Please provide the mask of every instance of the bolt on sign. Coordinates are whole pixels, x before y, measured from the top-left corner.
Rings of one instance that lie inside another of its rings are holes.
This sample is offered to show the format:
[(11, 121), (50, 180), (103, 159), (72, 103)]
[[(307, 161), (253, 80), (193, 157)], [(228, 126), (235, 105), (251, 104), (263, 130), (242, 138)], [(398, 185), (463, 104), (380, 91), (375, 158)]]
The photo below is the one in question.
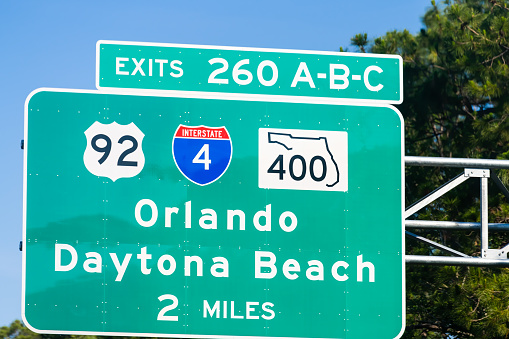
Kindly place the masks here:
[[(98, 47), (98, 90), (39, 89), (30, 94), (25, 103), (24, 202), (22, 314), (26, 326), (39, 333), (198, 338), (229, 337), (270, 338), (396, 338), (402, 335), (405, 319), (403, 198), (404, 194), (403, 119), (398, 110), (384, 102), (399, 101), (398, 97), (364, 95), (391, 89), (400, 93), (400, 74), (388, 66), (399, 57), (353, 57), (337, 60), (338, 55), (228, 48), (223, 52), (215, 48), (99, 42)], [(327, 86), (364, 84), (365, 89), (344, 90), (346, 102), (333, 97)], [(204, 78), (203, 87), (194, 84)]]
[(99, 90), (117, 89), (156, 90), (165, 95), (185, 91), (189, 96), (233, 98), (244, 100), (250, 100), (302, 102), (363, 102), (397, 104), (403, 101), (402, 69), (403, 63), (400, 55), (307, 51), (172, 44), (142, 43), (111, 41), (99, 41), (96, 48), (97, 58), (96, 85)]

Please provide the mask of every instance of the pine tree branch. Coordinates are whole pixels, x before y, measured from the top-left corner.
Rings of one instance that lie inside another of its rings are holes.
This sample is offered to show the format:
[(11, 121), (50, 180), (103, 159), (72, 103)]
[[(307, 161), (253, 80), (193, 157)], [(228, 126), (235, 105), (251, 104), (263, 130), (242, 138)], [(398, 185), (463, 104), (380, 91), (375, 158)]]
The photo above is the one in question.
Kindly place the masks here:
[[(458, 16), (458, 21), (460, 21), (462, 25), (461, 26), (466, 28), (470, 31), (477, 36), (482, 38), (484, 40), (489, 42), (493, 44), (497, 44), (497, 42), (489, 39), (485, 36), (481, 34), (472, 28), (469, 24), (465, 22), (459, 17)], [(498, 45), (506, 49), (506, 50), (509, 49), (509, 47), (498, 43)]]
[(499, 4), (498, 4), (496, 0), (490, 0), (489, 2), (494, 6), (498, 7), (507, 11), (509, 11), (509, 8), (504, 6), (502, 6)]
[(471, 322), (476, 322), (481, 321), (488, 318), (490, 316), (488, 315), (487, 315), (483, 317), (478, 319), (472, 319)]
[(421, 329), (443, 334), (451, 334), (465, 336), (469, 337), (473, 337), (475, 336), (471, 333), (460, 330), (431, 323), (419, 323), (421, 324), (410, 325), (406, 326), (406, 331), (409, 331), (417, 329)]
[(478, 297), (477, 302), (477, 303), (475, 307), (470, 313), (470, 314), (474, 314), (476, 311), (480, 303), (480, 299)]
[(423, 329), (431, 330), (435, 331), (442, 332), (442, 327), (439, 326), (435, 324), (429, 323), (421, 323), (419, 324), (406, 326), (406, 330)]
[(448, 328), (447, 331), (448, 334), (452, 334), (464, 336), (470, 337), (474, 337), (474, 335), (472, 333), (466, 332), (463, 331), (450, 328)]
[(446, 71), (447, 69), (444, 67), (434, 64), (433, 63), (432, 67), (442, 70)]
[(497, 59), (498, 58), (502, 57), (502, 58), (504, 61), (504, 65), (505, 64), (505, 60), (503, 58), (504, 55), (509, 51), (509, 49), (502, 45), (499, 46), (506, 48), (505, 49), (505, 51), (504, 51), (498, 55), (493, 57), (493, 58), (483, 61), (482, 64), (484, 64), (491, 63), (490, 67), (494, 66), (493, 65), (493, 61)]
[(459, 16), (458, 19), (461, 23), (462, 24), (461, 27), (465, 27), (466, 28), (477, 36), (482, 37), (486, 40), (492, 42), (492, 41), (484, 37), (479, 33), (470, 27), (471, 26), (467, 24), (469, 23), (464, 22)]

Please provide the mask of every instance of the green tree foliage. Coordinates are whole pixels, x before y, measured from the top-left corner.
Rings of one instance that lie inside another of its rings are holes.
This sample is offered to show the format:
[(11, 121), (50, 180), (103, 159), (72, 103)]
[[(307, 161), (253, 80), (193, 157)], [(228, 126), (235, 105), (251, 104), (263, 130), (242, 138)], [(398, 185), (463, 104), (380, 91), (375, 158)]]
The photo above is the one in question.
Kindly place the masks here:
[(11, 326), (6, 326), (0, 327), (0, 337), (4, 339), (36, 339), (37, 335), (24, 326), (22, 322), (18, 320), (16, 320), (9, 325)]
[[(361, 51), (402, 55), (404, 62), (404, 103), (398, 107), (405, 118), (406, 155), (498, 159), (509, 159), (509, 0), (476, 1), (472, 0), (456, 0), (437, 5), (433, 0), (423, 19), (424, 27), (419, 34), (413, 35), (406, 31), (393, 31), (370, 42), (361, 33), (350, 41)], [(504, 268), (424, 266), (408, 265), (407, 270), (407, 328), (404, 338), (426, 337), (433, 338), (509, 338), (509, 270)], [(471, 179), (418, 213), (414, 218), (430, 220), (479, 221), (479, 181)], [(406, 167), (406, 205), (408, 206), (460, 173), (461, 169), (442, 168)], [(470, 255), (480, 256), (479, 232), (416, 230), (420, 234)], [(490, 186), (490, 222), (507, 222), (509, 215), (509, 204), (495, 186)], [(445, 255), (439, 251), (408, 239), (406, 254)], [(509, 242), (508, 234), (490, 232), (490, 248), (499, 248)], [(497, 171), (504, 183), (508, 185), (508, 171)]]
[[(82, 335), (69, 335), (47, 334), (41, 334), (35, 333), (28, 329), (20, 320), (16, 320), (8, 326), (4, 326), (0, 328), (0, 338), (5, 339), (95, 339), (99, 338), (106, 339), (143, 339), (139, 337), (128, 337), (106, 336), (96, 337), (98, 336)], [(155, 338), (142, 338), (145, 339), (157, 339)]]

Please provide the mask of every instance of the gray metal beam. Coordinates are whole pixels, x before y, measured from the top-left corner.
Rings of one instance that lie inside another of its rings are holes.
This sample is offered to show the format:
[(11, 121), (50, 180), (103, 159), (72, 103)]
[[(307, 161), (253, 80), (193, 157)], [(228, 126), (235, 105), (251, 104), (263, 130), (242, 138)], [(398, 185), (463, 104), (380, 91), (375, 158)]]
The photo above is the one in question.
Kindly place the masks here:
[(492, 224), (488, 223), (488, 178), (492, 179), (509, 201), (509, 191), (495, 173), (489, 169), (509, 169), (509, 160), (425, 157), (414, 157), (406, 156), (405, 161), (405, 166), (423, 166), (464, 168), (464, 172), (455, 178), (426, 196), (406, 209), (404, 214), (406, 219), (415, 213), (471, 177), (480, 177), (480, 211), (481, 223), (473, 222), (437, 221), (425, 220), (405, 220), (405, 228), (425, 228), (459, 230), (480, 230), (481, 240), (481, 257), (472, 257), (425, 238), (406, 231), (407, 236), (439, 249), (456, 257), (436, 256), (415, 256), (411, 255), (405, 256), (406, 263), (411, 264), (446, 265), (509, 267), (509, 260), (507, 256), (509, 249), (509, 243), (501, 249), (489, 249), (489, 230), (498, 231), (509, 231), (509, 224), (496, 223)]
[(406, 255), (405, 260), (407, 264), (436, 265), (461, 266), (486, 266), (505, 267), (509, 267), (509, 259), (486, 259), (475, 257), (463, 258), (465, 257), (457, 257), (435, 256), (426, 256)]
[(409, 156), (405, 156), (405, 165), (410, 166), (425, 166), (444, 167), (475, 168), (500, 169), (509, 169), (509, 160), (483, 159), (459, 158), (428, 157)]
[[(446, 221), (420, 220), (405, 220), (405, 224), (406, 228), (436, 229), (463, 230), (479, 230), (481, 226), (481, 222), (468, 222)], [(490, 231), (509, 231), (509, 224), (505, 223), (488, 223), (488, 227)]]
[(429, 194), (417, 202), (413, 204), (405, 210), (404, 217), (405, 219), (412, 215), (424, 207), (440, 197), (462, 183), (469, 179), (469, 177), (466, 177), (463, 172), (453, 179)]
[(433, 241), (421, 236), (415, 234), (408, 231), (405, 231), (406, 236), (407, 236), (416, 240), (427, 244), (431, 246), (453, 255), (466, 258), (469, 258), (470, 256), (450, 248), (446, 246)]

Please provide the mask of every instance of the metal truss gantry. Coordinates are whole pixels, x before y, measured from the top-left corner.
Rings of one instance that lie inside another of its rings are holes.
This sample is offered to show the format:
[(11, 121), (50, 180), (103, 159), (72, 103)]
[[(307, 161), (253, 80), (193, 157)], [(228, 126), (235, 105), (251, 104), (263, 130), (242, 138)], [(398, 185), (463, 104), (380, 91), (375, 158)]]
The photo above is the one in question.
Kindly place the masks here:
[[(406, 208), (404, 215), (405, 221), (406, 236), (448, 253), (453, 256), (432, 256), (406, 255), (406, 264), (415, 264), (450, 265), (475, 266), (492, 266), (509, 267), (509, 260), (506, 255), (509, 250), (509, 244), (500, 249), (489, 249), (489, 231), (509, 231), (509, 224), (503, 223), (488, 223), (488, 179), (492, 180), (509, 201), (509, 191), (493, 170), (498, 169), (509, 169), (509, 160), (495, 160), (481, 159), (425, 157), (405, 156), (405, 166), (454, 167), (464, 169), (461, 173), (448, 182), (410, 206)], [(480, 222), (443, 221), (421, 220), (408, 220), (420, 210), (464, 182), (472, 178), (480, 178)], [(451, 248), (408, 231), (408, 229), (426, 229), (467, 230), (480, 230), (481, 246), (481, 257), (473, 257)]]

